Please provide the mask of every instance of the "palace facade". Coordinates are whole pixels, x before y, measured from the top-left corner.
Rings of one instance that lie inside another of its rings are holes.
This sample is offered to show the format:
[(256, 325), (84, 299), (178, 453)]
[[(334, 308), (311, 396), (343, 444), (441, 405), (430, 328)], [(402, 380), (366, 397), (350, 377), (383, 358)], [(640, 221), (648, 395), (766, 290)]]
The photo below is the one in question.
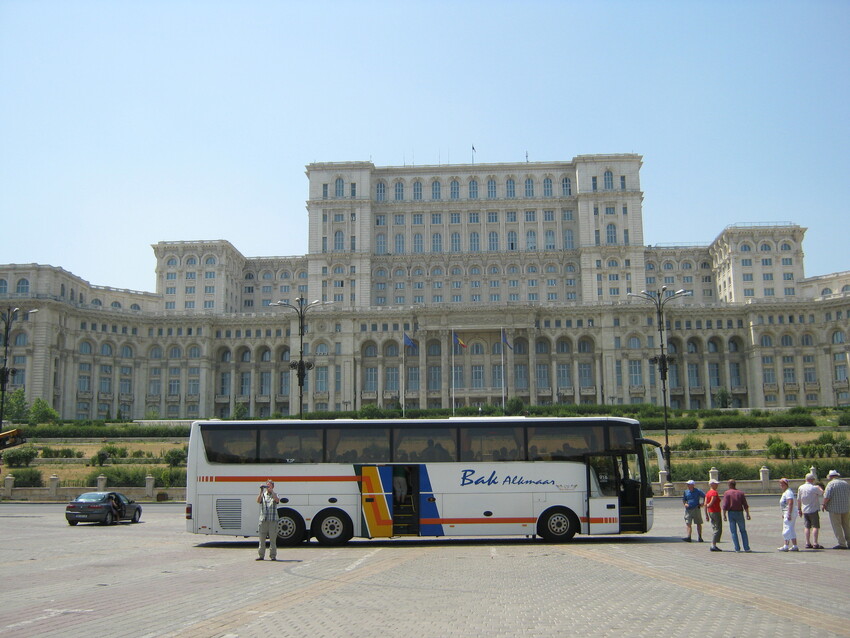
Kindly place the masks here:
[[(849, 406), (847, 329), (850, 316), (850, 271), (815, 277), (805, 277), (803, 242), (806, 229), (791, 222), (736, 224), (725, 228), (706, 245), (652, 246), (644, 238), (639, 154), (582, 155), (566, 162), (380, 167), (366, 161), (308, 164), (308, 253), (302, 256), (249, 258), (226, 240), (155, 243), (156, 293), (93, 285), (62, 268), (32, 264), (0, 265), (0, 299), (4, 312), (20, 307), (9, 327), (8, 366), (15, 369), (7, 390), (24, 387), (28, 401), (43, 397), (66, 418), (182, 418), (227, 417), (239, 410), (256, 417), (297, 414), (302, 390), (305, 412), (351, 410), (367, 405), (442, 408), (496, 404), (515, 396), (528, 403), (662, 403), (659, 373), (650, 360), (660, 350), (655, 305), (629, 293), (691, 293), (665, 305), (666, 344), (673, 359), (668, 378), (670, 405), (676, 408), (710, 408), (723, 388), (737, 407)], [(312, 365), (301, 388), (293, 367), (303, 347), (303, 359)], [(303, 312), (305, 332), (301, 340), (299, 315), (291, 306), (319, 300)]]

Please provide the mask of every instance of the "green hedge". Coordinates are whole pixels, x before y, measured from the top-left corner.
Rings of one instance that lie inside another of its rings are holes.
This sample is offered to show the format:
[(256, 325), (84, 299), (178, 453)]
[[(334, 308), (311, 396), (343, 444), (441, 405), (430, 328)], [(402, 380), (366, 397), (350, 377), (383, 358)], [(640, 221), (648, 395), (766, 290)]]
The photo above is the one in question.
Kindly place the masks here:
[(154, 487), (186, 487), (186, 468), (168, 468), (132, 465), (127, 466), (113, 466), (95, 470), (89, 473), (85, 480), (87, 485), (93, 486), (97, 484), (97, 479), (101, 474), (107, 477), (107, 485), (115, 488), (126, 487), (144, 487), (146, 476), (150, 474), (155, 480)]
[(703, 422), (703, 429), (751, 429), (781, 427), (816, 427), (816, 420), (810, 415), (781, 413), (779, 414), (772, 414), (766, 417), (751, 415), (731, 415), (706, 418)]
[(43, 477), (41, 471), (36, 468), (28, 468), (13, 469), (9, 472), (15, 477), (15, 487), (44, 487)]
[[(709, 475), (709, 471), (713, 466), (718, 469), (720, 482), (731, 479), (742, 480), (760, 480), (760, 466), (749, 465), (736, 461), (681, 461), (674, 458), (672, 463), (674, 478), (677, 482), (692, 479), (699, 481), (706, 481)], [(850, 476), (850, 459), (834, 459), (824, 462), (814, 461), (810, 460), (778, 461), (769, 461), (763, 464), (769, 468), (771, 480), (775, 481), (782, 477), (801, 479), (809, 472), (811, 466), (816, 466), (818, 478), (826, 483), (826, 475), (831, 469), (835, 469), (843, 476)], [(657, 480), (658, 472), (658, 465), (650, 463), (650, 476), (653, 480)]]
[(57, 425), (45, 424), (34, 426), (20, 426), (21, 431), (27, 439), (42, 438), (120, 438), (124, 437), (133, 438), (185, 438), (189, 436), (189, 426), (142, 426), (134, 424), (123, 425), (119, 424), (102, 425), (84, 424), (80, 425), (71, 423)]

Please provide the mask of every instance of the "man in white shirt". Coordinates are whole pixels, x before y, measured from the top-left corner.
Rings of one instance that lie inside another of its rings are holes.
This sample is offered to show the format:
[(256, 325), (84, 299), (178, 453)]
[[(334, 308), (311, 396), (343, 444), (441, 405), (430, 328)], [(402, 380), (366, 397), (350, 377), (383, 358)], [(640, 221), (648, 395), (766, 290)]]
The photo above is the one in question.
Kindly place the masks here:
[(806, 541), (806, 548), (811, 549), (824, 549), (818, 543), (818, 538), (820, 526), (819, 513), (821, 506), (821, 498), (823, 495), (823, 491), (815, 482), (816, 477), (811, 472), (805, 476), (805, 482), (798, 489), (797, 497), (798, 505), (798, 512), (800, 516), (804, 521)]

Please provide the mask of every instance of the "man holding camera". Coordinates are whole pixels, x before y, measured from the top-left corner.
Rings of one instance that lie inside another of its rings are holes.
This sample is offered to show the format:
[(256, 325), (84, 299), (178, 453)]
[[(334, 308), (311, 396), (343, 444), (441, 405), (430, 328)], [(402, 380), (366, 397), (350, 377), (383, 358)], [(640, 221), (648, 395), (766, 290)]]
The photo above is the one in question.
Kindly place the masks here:
[(266, 483), (260, 486), (260, 493), (257, 498), (257, 502), (260, 506), (259, 523), (258, 530), (259, 534), (258, 561), (264, 560), (266, 548), (266, 538), (269, 538), (269, 546), (270, 560), (276, 561), (277, 549), (276, 543), (278, 515), (277, 508), (280, 499), (274, 490), (274, 482), (269, 479)]

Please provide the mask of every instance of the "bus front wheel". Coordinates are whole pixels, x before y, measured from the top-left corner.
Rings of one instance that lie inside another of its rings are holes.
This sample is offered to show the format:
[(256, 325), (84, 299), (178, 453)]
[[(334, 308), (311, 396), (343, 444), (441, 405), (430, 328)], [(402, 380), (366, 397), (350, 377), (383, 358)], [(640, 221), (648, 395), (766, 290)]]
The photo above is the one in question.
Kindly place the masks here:
[(276, 542), (277, 546), (291, 546), (299, 544), (304, 540), (306, 533), (306, 526), (302, 517), (296, 511), (285, 509), (279, 511), (279, 517), (277, 527)]
[(341, 510), (335, 509), (330, 509), (320, 513), (314, 520), (312, 526), (312, 531), (318, 542), (323, 545), (340, 545), (349, 541), (353, 535), (353, 526), (351, 521), (347, 514)]
[(570, 540), (577, 532), (579, 527), (579, 523), (578, 519), (574, 513), (568, 509), (564, 508), (554, 508), (545, 512), (538, 521), (537, 530), (538, 535), (548, 542), (565, 542)]

